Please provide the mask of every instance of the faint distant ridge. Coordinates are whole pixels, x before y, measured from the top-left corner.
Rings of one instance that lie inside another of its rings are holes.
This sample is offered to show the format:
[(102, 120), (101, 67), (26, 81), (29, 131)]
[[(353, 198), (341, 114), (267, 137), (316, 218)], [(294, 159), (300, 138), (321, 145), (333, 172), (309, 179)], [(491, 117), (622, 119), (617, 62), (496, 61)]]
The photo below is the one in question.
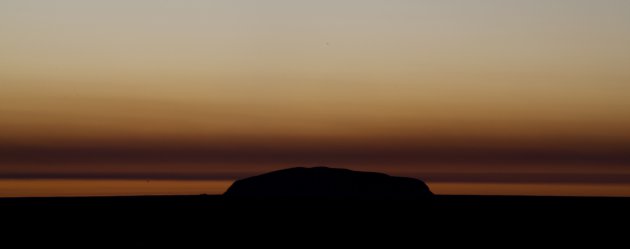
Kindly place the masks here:
[(434, 195), (422, 180), (411, 178), (390, 176), (382, 173), (354, 171), (346, 169), (319, 167), (308, 168), (297, 167), (272, 172), (236, 181), (223, 195), (227, 197), (238, 198), (273, 199), (278, 198), (348, 199), (371, 200), (413, 200), (426, 199)]

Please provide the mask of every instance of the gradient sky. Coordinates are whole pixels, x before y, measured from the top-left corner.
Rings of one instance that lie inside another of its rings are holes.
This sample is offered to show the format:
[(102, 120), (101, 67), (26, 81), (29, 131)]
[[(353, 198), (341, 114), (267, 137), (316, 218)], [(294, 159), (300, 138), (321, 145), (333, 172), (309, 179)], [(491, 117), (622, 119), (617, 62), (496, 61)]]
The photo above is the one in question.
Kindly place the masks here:
[(295, 165), (326, 165), (398, 173), (452, 181), (524, 182), (528, 181), (630, 183), (630, 3), (622, 0), (486, 0), (482, 1), (340, 0), (303, 1), (299, 0), (219, 0), (215, 1), (115, 0), (103, 1), (87, 0), (0, 0), (0, 178), (230, 178)]

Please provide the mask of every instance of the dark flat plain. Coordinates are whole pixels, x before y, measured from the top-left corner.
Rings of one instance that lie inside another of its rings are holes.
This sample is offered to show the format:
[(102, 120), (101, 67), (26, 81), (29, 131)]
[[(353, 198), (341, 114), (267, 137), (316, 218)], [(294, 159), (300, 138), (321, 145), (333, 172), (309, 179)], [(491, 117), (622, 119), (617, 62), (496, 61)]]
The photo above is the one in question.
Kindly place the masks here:
[[(250, 216), (254, 219), (258, 213), (273, 214), (277, 216), (300, 214), (317, 215), (334, 215), (358, 216), (368, 213), (375, 217), (391, 215), (413, 218), (428, 218), (437, 215), (500, 215), (511, 214), (544, 216), (549, 215), (568, 215), (579, 214), (583, 217), (598, 215), (622, 215), (630, 212), (630, 198), (618, 197), (558, 197), (536, 196), (477, 196), (437, 195), (427, 200), (351, 200), (329, 199), (232, 199), (217, 195), (192, 195), (188, 196), (139, 196), (117, 197), (44, 197), (22, 198), (0, 198), (0, 209), (4, 214), (11, 213), (15, 215), (37, 215), (42, 216), (58, 214), (65, 214), (67, 218), (87, 214), (98, 214), (103, 217), (107, 216), (120, 217), (127, 215), (141, 216), (160, 213), (163, 218), (176, 217), (180, 215), (191, 216), (202, 216), (222, 214), (217, 219), (231, 215), (238, 217)], [(266, 217), (262, 214), (259, 218)]]
[[(3, 227), (10, 233), (5, 233), (5, 238), (27, 235), (20, 243), (30, 242), (50, 244), (85, 243), (90, 246), (99, 245), (172, 245), (176, 246), (205, 244), (209, 241), (245, 245), (249, 242), (260, 243), (271, 240), (288, 242), (287, 238), (300, 239), (310, 243), (342, 240), (368, 244), (375, 240), (398, 241), (437, 240), (444, 245), (456, 245), (463, 242), (471, 242), (463, 238), (478, 239), (492, 238), (493, 243), (501, 242), (497, 238), (508, 238), (521, 242), (553, 239), (558, 241), (605, 237), (607, 241), (619, 241), (626, 237), (627, 225), (630, 220), (630, 198), (592, 197), (479, 196), (459, 196), (437, 195), (428, 200), (408, 201), (364, 200), (360, 201), (320, 199), (235, 200), (216, 195), (197, 195), (190, 196), (81, 197), (65, 198), (0, 198), (0, 211)], [(32, 239), (45, 236), (53, 240)]]

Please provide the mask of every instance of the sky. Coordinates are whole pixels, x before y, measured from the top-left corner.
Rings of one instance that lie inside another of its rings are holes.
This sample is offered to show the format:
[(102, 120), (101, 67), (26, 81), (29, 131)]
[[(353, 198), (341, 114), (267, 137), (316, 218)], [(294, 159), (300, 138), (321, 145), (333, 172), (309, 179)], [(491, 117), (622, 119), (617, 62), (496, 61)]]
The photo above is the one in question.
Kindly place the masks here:
[(164, 0), (0, 0), (0, 178), (8, 180), (23, 179), (204, 179), (227, 180), (291, 166), (324, 165), (418, 177), (435, 181), (501, 183), (525, 183), (530, 182), (608, 184), (630, 183), (630, 51), (630, 1), (620, 0), (527, 0), (436, 1), (386, 0), (267, 0), (168, 1)]

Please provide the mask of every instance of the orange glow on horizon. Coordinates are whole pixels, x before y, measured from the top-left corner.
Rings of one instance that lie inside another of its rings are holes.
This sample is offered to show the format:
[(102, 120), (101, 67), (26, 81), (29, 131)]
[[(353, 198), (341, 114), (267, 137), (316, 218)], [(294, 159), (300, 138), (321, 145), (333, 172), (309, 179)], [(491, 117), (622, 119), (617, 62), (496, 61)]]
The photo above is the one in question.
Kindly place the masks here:
[[(195, 195), (204, 194), (215, 195), (222, 194), (231, 185), (232, 181), (184, 181), (162, 180), (155, 181), (137, 180), (0, 180), (0, 197), (69, 197), (92, 196), (134, 196), (157, 195)], [(630, 184), (525, 184), (503, 183), (465, 183), (427, 182), (434, 194), (449, 195), (528, 195), (561, 196), (593, 196), (630, 197)]]

